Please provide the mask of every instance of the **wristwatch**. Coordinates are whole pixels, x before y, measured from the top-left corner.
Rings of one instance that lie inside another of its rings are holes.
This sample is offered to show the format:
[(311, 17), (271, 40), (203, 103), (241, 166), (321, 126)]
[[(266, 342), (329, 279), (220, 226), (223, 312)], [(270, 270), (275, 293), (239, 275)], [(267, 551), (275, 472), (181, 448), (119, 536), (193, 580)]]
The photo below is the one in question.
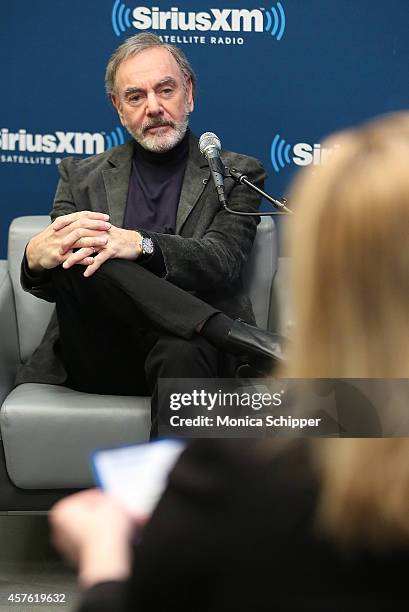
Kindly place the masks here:
[(153, 240), (147, 235), (143, 231), (137, 230), (141, 236), (141, 240), (140, 245), (141, 253), (138, 259), (142, 260), (146, 259), (152, 255), (153, 255), (155, 249)]

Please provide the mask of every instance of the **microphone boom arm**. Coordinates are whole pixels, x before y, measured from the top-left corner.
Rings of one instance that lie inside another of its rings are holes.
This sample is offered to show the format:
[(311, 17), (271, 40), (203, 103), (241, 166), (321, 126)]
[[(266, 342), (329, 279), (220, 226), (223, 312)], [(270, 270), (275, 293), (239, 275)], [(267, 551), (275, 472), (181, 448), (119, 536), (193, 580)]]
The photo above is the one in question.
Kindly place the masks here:
[(271, 196), (255, 185), (250, 181), (247, 176), (235, 168), (225, 168), (228, 172), (228, 176), (232, 177), (237, 183), (245, 185), (269, 201), (276, 208), (281, 212), (273, 212), (250, 213), (235, 211), (227, 207), (227, 204), (223, 204), (225, 209), (232, 214), (250, 216), (264, 216), (286, 214), (293, 214), (295, 213), (286, 206), (287, 200), (284, 198), (276, 199)]

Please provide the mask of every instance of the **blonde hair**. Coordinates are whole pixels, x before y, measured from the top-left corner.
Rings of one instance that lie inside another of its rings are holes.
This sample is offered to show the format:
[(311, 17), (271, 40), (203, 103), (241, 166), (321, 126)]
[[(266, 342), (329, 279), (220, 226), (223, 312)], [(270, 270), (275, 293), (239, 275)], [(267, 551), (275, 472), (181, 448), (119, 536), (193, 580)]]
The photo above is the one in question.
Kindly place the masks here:
[[(398, 113), (376, 120), (360, 128), (334, 134), (322, 146), (333, 151), (326, 164), (301, 173), (294, 184), (290, 197), (296, 208), (291, 231), (291, 252), (293, 256), (295, 325), (290, 375), (302, 378), (409, 378), (409, 113)], [(376, 545), (402, 537), (408, 543), (409, 533), (409, 439), (369, 439), (313, 440), (312, 445), (322, 478), (322, 489), (318, 515), (322, 524), (338, 542), (351, 543), (364, 540), (368, 545)]]
[(324, 143), (322, 147), (334, 150), (326, 164), (301, 173), (292, 190), (291, 199), (296, 205), (291, 245), (294, 262), (294, 298), (296, 323), (292, 367), (297, 377), (409, 377), (409, 200), (409, 112), (379, 120), (358, 129), (336, 134)]
[(361, 544), (374, 549), (391, 545), (403, 545), (407, 547), (409, 542), (409, 440), (404, 438), (345, 439), (311, 440), (313, 456), (321, 477), (321, 486), (317, 517), (318, 526), (340, 545), (347, 548)]

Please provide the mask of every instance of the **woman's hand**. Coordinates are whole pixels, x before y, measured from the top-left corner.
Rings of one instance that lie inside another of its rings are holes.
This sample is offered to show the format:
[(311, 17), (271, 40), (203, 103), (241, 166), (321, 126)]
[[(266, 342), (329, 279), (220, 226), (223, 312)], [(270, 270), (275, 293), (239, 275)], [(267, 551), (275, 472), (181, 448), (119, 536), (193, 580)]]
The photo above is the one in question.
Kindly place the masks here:
[(58, 502), (52, 509), (50, 515), (51, 535), (53, 544), (70, 563), (78, 566), (80, 583), (82, 587), (87, 588), (98, 582), (110, 580), (124, 580), (129, 577), (131, 566), (131, 539), (137, 524), (134, 518), (124, 510), (108, 495), (97, 489), (90, 489), (70, 496)]

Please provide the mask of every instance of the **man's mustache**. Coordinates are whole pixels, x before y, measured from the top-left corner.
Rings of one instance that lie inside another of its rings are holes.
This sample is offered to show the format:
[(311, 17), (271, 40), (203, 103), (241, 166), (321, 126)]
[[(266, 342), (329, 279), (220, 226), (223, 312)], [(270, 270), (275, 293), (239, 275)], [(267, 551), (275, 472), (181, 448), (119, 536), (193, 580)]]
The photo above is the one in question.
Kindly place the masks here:
[(173, 128), (175, 128), (175, 123), (172, 121), (160, 119), (156, 119), (156, 120), (149, 121), (151, 122), (145, 124), (142, 128), (142, 132), (145, 133), (150, 129), (152, 128), (169, 126)]

